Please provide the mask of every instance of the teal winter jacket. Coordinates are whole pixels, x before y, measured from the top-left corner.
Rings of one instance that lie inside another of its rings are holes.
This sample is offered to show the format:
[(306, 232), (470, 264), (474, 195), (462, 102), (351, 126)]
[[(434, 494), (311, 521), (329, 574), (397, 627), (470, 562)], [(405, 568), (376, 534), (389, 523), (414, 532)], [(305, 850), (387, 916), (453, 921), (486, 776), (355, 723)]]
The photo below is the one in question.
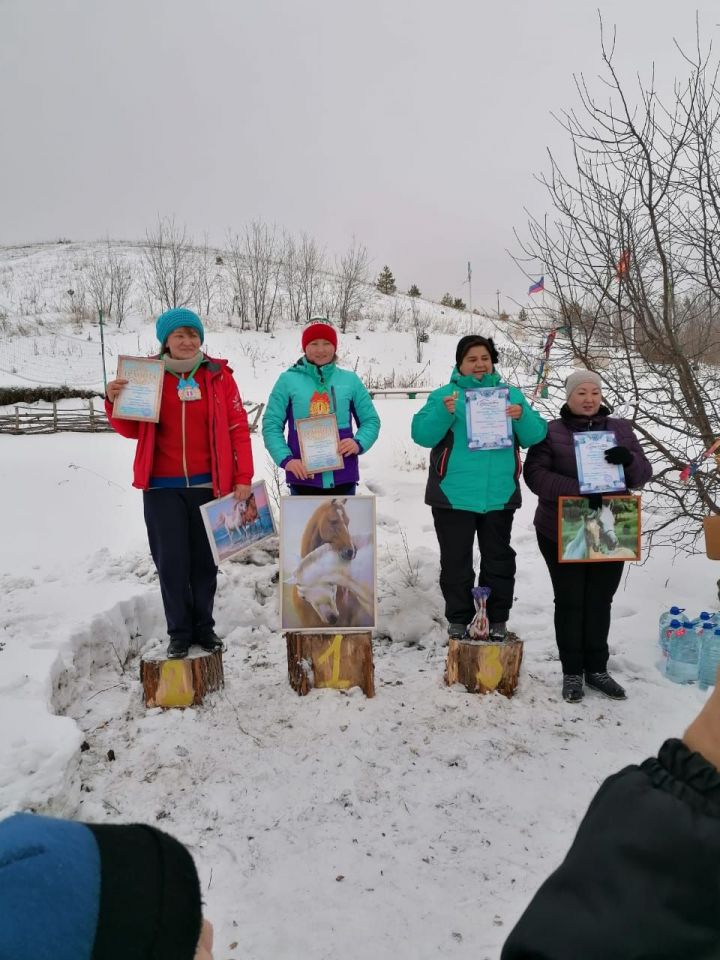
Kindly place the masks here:
[[(351, 437), (359, 444), (361, 454), (370, 449), (379, 434), (380, 420), (368, 391), (357, 375), (332, 363), (319, 367), (311, 363), (303, 356), (291, 367), (280, 375), (269, 396), (262, 423), (262, 433), (265, 447), (277, 466), (284, 467), (291, 459), (300, 458), (300, 449), (295, 424), (296, 420), (319, 414), (335, 413), (340, 439)], [(329, 489), (340, 484), (358, 482), (358, 456), (351, 455), (344, 458), (344, 468), (317, 474), (311, 479), (300, 481), (292, 474), (286, 474), (288, 483)], [(358, 426), (354, 433), (353, 422)]]
[[(519, 479), (521, 469), (518, 448), (526, 448), (543, 440), (547, 432), (547, 423), (527, 402), (519, 389), (503, 383), (498, 373), (486, 374), (479, 378), (464, 376), (455, 368), (448, 384), (432, 392), (423, 408), (416, 413), (412, 422), (412, 439), (420, 445), (431, 448), (429, 470), (425, 502), (434, 507), (458, 509), (481, 513), (519, 507), (521, 502)], [(523, 410), (519, 419), (511, 421), (515, 447), (493, 450), (469, 450), (467, 443), (465, 390), (500, 386), (509, 389), (508, 404), (521, 404)], [(458, 395), (454, 414), (449, 414), (442, 400), (456, 391)]]

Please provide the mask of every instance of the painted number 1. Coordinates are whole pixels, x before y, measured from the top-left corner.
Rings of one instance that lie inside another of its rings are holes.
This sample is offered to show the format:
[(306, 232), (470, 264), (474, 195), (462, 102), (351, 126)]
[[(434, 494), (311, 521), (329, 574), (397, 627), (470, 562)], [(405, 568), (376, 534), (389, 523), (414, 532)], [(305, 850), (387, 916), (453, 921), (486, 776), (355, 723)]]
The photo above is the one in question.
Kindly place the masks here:
[(350, 682), (345, 680), (340, 680), (340, 667), (341, 651), (343, 636), (338, 634), (333, 637), (332, 641), (323, 652), (318, 657), (316, 663), (319, 666), (332, 657), (332, 670), (330, 680), (326, 681), (317, 682), (315, 687), (330, 687), (340, 689), (346, 689), (350, 687)]

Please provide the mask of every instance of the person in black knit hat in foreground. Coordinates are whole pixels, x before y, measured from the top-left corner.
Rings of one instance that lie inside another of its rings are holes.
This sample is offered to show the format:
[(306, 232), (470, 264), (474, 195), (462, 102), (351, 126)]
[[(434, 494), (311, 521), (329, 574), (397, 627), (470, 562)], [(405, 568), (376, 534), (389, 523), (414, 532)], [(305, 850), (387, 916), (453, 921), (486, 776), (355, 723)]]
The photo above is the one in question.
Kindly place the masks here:
[(94, 825), (21, 813), (0, 821), (0, 960), (212, 960), (212, 927), (203, 921), (199, 878), (191, 855), (181, 843), (157, 829), (142, 825)]

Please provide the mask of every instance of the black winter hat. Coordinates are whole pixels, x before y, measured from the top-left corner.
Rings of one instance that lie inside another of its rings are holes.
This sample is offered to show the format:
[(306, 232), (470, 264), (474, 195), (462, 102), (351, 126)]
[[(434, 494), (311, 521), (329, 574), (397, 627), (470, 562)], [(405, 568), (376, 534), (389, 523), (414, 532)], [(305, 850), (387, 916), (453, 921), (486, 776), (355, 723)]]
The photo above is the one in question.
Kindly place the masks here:
[(486, 348), (489, 353), (494, 368), (498, 361), (498, 353), (492, 338), (488, 338), (478, 335), (468, 335), (461, 338), (457, 344), (456, 353), (456, 366), (459, 367), (466, 355), (473, 347), (482, 346)]
[(187, 849), (170, 835), (145, 825), (111, 825), (85, 824), (94, 836), (100, 855), (101, 880), (99, 913), (93, 955), (104, 960), (127, 960), (132, 957), (171, 960), (194, 957), (202, 922), (202, 906), (199, 880), (193, 860)]

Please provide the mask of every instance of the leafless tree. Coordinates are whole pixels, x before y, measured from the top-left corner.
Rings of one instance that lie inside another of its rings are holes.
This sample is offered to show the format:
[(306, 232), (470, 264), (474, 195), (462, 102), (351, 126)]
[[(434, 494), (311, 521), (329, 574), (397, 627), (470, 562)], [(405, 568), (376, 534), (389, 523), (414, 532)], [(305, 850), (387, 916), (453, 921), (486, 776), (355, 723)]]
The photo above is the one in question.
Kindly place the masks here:
[(418, 363), (422, 362), (423, 356), (423, 347), (429, 338), (429, 330), (430, 320), (428, 316), (422, 312), (416, 298), (411, 298), (410, 303), (415, 341), (416, 349), (416, 360)]
[(306, 323), (317, 313), (325, 284), (326, 267), (325, 262), (325, 252), (309, 234), (303, 233), (298, 253), (300, 281), (302, 290), (302, 300)]
[(281, 258), (282, 253), (276, 230), (259, 221), (253, 221), (245, 230), (244, 245), (250, 296), (256, 330), (271, 332), (272, 328), (277, 300), (280, 275), (282, 263)]
[(288, 313), (294, 323), (299, 323), (301, 315), (302, 288), (301, 281), (300, 254), (295, 240), (292, 235), (286, 234), (284, 238), (284, 246), (282, 260), (282, 275), (283, 283), (287, 293)]
[(119, 254), (108, 241), (102, 253), (95, 250), (87, 266), (86, 275), (86, 287), (92, 304), (97, 314), (101, 312), (105, 320), (114, 319), (119, 328), (124, 322), (133, 285), (133, 275), (130, 263)]
[(352, 314), (360, 309), (364, 301), (366, 286), (368, 282), (369, 260), (366, 248), (353, 237), (349, 248), (336, 264), (337, 286), (337, 306), (339, 315), (341, 332), (346, 332), (347, 324)]
[(209, 247), (208, 235), (204, 234), (203, 244), (194, 250), (194, 299), (199, 315), (207, 317), (212, 313), (216, 300), (221, 297), (223, 284), (223, 262), (217, 263), (217, 252)]
[(180, 228), (173, 218), (158, 218), (155, 230), (146, 232), (146, 243), (144, 247), (143, 272), (144, 283), (149, 303), (158, 303), (161, 309), (165, 310), (180, 306), (186, 306), (192, 302), (195, 290), (195, 256), (191, 240), (187, 235), (185, 227)]
[(248, 280), (247, 267), (244, 249), (244, 242), (239, 236), (228, 235), (228, 254), (226, 261), (232, 295), (232, 312), (239, 317), (241, 330), (250, 329), (250, 288)]
[(603, 96), (594, 93), (582, 75), (575, 80), (580, 106), (557, 117), (569, 138), (575, 165), (565, 171), (551, 153), (549, 173), (541, 177), (553, 212), (541, 219), (530, 217), (519, 260), (531, 275), (542, 264), (550, 293), (549, 306), (532, 309), (530, 316), (540, 334), (552, 323), (560, 328), (554, 363), (578, 361), (602, 374), (608, 399), (633, 421), (655, 466), (650, 538), (692, 550), (704, 515), (720, 511), (720, 478), (717, 469), (699, 469), (687, 484), (680, 480), (679, 471), (714, 441), (720, 420), (720, 398), (717, 373), (713, 366), (720, 354), (720, 160), (717, 130), (720, 117), (718, 67), (698, 38), (694, 53), (681, 52), (686, 75), (663, 100), (656, 90), (654, 73), (633, 92), (619, 77), (614, 60), (615, 36), (608, 38), (600, 24), (604, 75)]
[(126, 317), (134, 282), (132, 268), (129, 261), (113, 250), (109, 250), (110, 263), (114, 301), (111, 312), (118, 328), (122, 325)]

